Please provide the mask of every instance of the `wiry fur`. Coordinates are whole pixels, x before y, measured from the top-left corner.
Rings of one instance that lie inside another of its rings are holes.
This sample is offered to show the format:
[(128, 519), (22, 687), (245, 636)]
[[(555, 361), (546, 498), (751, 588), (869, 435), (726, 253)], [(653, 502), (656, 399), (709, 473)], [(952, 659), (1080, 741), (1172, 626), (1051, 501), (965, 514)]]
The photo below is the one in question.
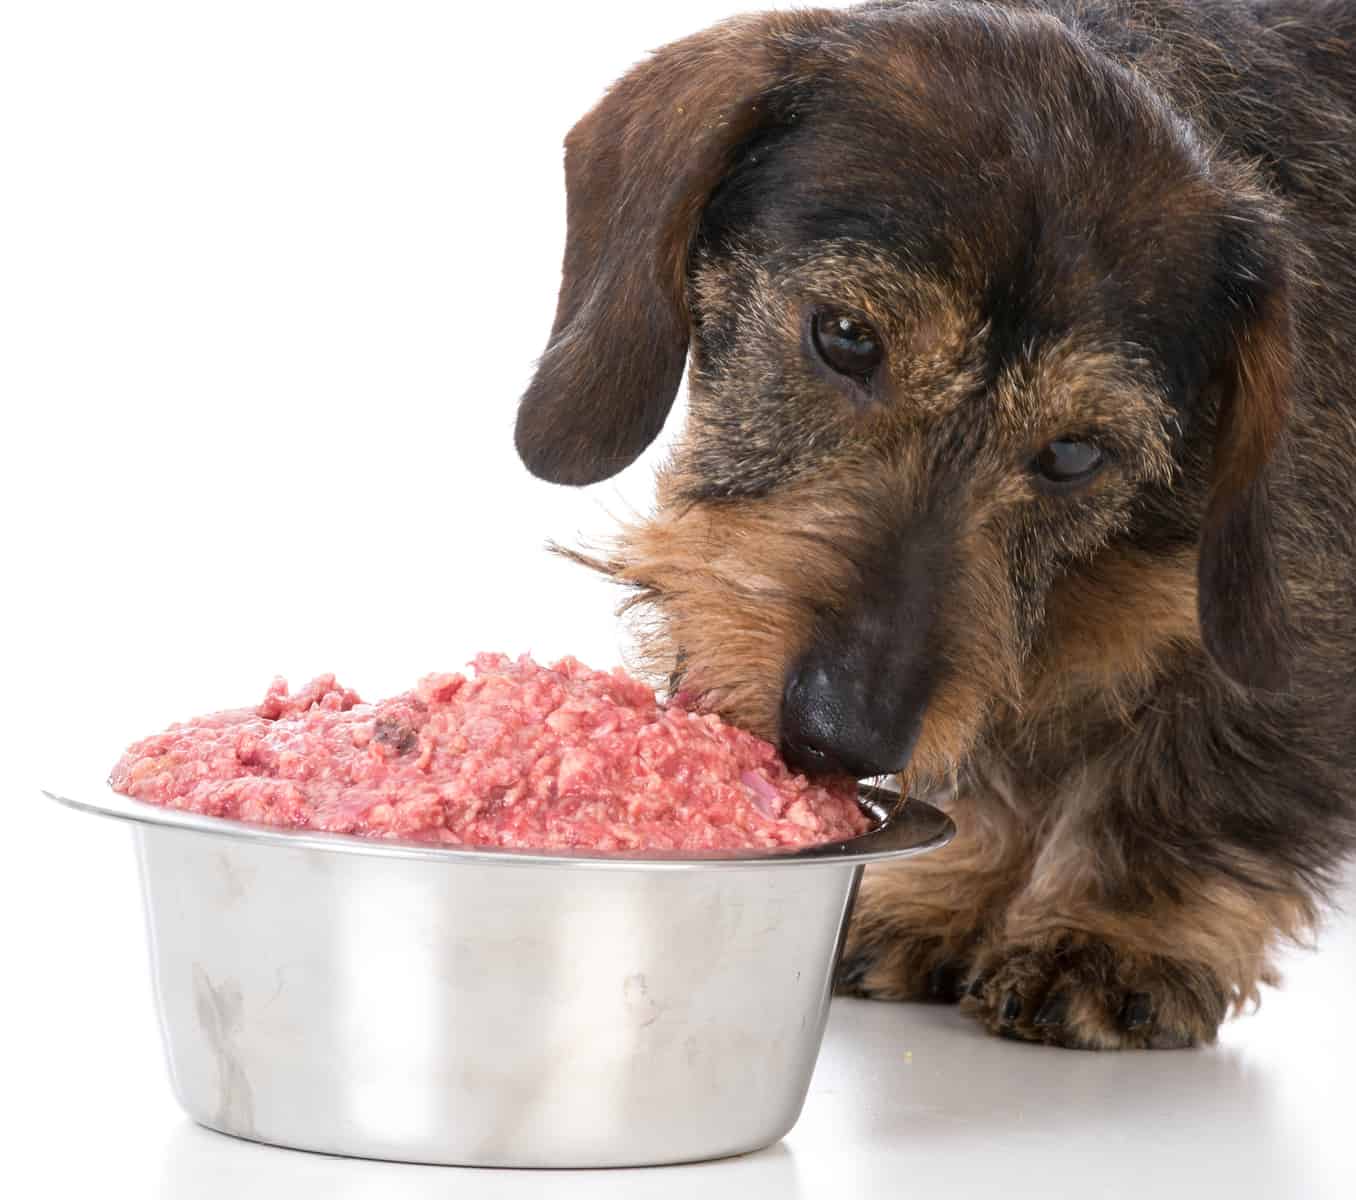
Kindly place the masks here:
[[(927, 704), (904, 784), (925, 792), (951, 780), (958, 838), (941, 852), (868, 877), (859, 900), (842, 986), (869, 996), (958, 1000), (995, 1032), (1074, 1047), (1177, 1046), (1211, 1040), (1226, 1013), (1256, 1001), (1276, 941), (1309, 936), (1337, 867), (1356, 845), (1356, 384), (1348, 345), (1356, 335), (1356, 0), (1015, 0), (1005, 5), (923, 0), (743, 18), (664, 50), (625, 79), (570, 135), (570, 239), (556, 332), (519, 417), (518, 442), (534, 471), (570, 483), (610, 475), (655, 436), (690, 344), (691, 419), (659, 481), (658, 510), (592, 563), (631, 587), (653, 673), (769, 738), (779, 737), (784, 679), (808, 647), (869, 637), (909, 652), (861, 657), (862, 683), (891, 704), (903, 669), (925, 671)], [(870, 383), (845, 383), (808, 346), (807, 314), (826, 304), (878, 329), (888, 357)], [(1111, 451), (1112, 466), (1076, 495), (1042, 493), (1025, 464), (1046, 440), (1092, 436)]]

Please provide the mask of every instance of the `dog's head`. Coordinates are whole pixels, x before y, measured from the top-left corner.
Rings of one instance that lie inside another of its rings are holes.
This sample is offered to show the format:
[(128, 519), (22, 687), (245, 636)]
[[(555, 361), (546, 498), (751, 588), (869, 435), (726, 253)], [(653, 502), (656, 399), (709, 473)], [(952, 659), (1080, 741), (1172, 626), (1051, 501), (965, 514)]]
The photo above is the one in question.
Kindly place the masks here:
[(627, 532), (609, 569), (656, 604), (658, 646), (716, 709), (782, 742), (800, 765), (875, 774), (913, 766), (934, 773), (962, 759), (996, 702), (1020, 704), (1039, 679), (1139, 670), (1168, 645), (1203, 644), (1225, 674), (1244, 686), (1275, 687), (1285, 668), (1283, 601), (1269, 533), (1268, 479), (1286, 421), (1291, 340), (1284, 231), (1243, 169), (1223, 163), (1142, 83), (1047, 17), (979, 8), (874, 5), (854, 12), (807, 11), (741, 18), (664, 49), (619, 82), (567, 139), (568, 235), (556, 327), (518, 414), (517, 447), (534, 474), (570, 485), (605, 479), (633, 461), (661, 430), (691, 350), (690, 422), (660, 480), (657, 517)]

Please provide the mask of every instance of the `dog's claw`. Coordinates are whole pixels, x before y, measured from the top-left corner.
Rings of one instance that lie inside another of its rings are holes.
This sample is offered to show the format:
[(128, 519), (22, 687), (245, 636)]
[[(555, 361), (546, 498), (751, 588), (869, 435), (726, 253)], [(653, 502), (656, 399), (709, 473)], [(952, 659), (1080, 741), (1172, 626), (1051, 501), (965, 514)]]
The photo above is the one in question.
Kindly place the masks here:
[(835, 977), (835, 985), (838, 990), (859, 991), (863, 983), (874, 962), (874, 957), (869, 953), (863, 952), (845, 958), (840, 962)]
[(928, 999), (942, 1003), (955, 1003), (965, 991), (965, 980), (966, 964), (952, 961), (940, 964), (931, 971), (927, 977), (926, 990)]
[(1148, 993), (1136, 992), (1128, 995), (1121, 1009), (1120, 1020), (1122, 1027), (1128, 1031), (1137, 1029), (1149, 1024), (1153, 1015), (1152, 1000)]
[(1055, 992), (1048, 995), (1037, 1011), (1033, 1019), (1033, 1025), (1040, 1027), (1047, 1027), (1063, 1024), (1067, 1018), (1069, 1010), (1069, 998), (1067, 994), (1062, 992)]
[(967, 995), (977, 998), (981, 997), (984, 990), (990, 977), (990, 973), (987, 972), (976, 975), (971, 981), (967, 989)]
[(1008, 994), (1001, 1012), (1001, 1018), (1004, 1023), (1009, 1024), (1015, 1023), (1021, 1015), (1024, 1005), (1023, 999), (1019, 993), (1013, 991)]

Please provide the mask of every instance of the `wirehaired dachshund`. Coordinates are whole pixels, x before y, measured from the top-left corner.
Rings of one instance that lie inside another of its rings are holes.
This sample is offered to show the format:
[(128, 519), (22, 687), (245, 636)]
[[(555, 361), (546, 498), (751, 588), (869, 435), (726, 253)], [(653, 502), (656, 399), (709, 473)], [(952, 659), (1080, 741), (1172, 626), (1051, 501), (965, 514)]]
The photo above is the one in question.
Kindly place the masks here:
[(590, 560), (632, 590), (650, 667), (724, 716), (773, 740), (805, 772), (898, 777), (912, 794), (944, 794), (960, 832), (948, 848), (899, 868), (867, 872), (838, 983), (866, 997), (954, 1001), (997, 1034), (1079, 1048), (1178, 1047), (1212, 1041), (1227, 1014), (1256, 1001), (1277, 944), (1310, 937), (1356, 829), (1356, 0), (910, 0), (743, 16), (661, 49), (619, 81), (566, 139), (567, 237), (556, 323), (517, 416), (517, 450), (536, 476), (579, 486), (615, 475), (658, 435), (687, 368), (689, 418), (658, 478), (656, 511)]

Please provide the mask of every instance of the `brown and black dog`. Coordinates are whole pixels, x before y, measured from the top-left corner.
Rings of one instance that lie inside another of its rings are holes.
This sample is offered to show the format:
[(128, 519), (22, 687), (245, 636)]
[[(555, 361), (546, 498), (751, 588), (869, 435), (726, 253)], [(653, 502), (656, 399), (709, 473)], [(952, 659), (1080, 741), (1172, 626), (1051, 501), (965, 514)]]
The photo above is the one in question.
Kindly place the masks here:
[(915, 793), (948, 784), (960, 834), (948, 849), (898, 870), (867, 874), (840, 985), (864, 996), (957, 1000), (996, 1033), (1081, 1047), (1167, 1047), (1210, 1041), (1227, 1012), (1255, 1000), (1277, 940), (1306, 938), (1356, 831), (1356, 0), (924, 0), (742, 17), (663, 49), (620, 81), (567, 138), (568, 235), (556, 326), (518, 414), (517, 447), (534, 474), (574, 486), (606, 478), (633, 461), (662, 428), (690, 354), (690, 420), (659, 480), (656, 516), (625, 531), (600, 566), (637, 591), (654, 666), (730, 718), (776, 740), (804, 770), (900, 776)]

